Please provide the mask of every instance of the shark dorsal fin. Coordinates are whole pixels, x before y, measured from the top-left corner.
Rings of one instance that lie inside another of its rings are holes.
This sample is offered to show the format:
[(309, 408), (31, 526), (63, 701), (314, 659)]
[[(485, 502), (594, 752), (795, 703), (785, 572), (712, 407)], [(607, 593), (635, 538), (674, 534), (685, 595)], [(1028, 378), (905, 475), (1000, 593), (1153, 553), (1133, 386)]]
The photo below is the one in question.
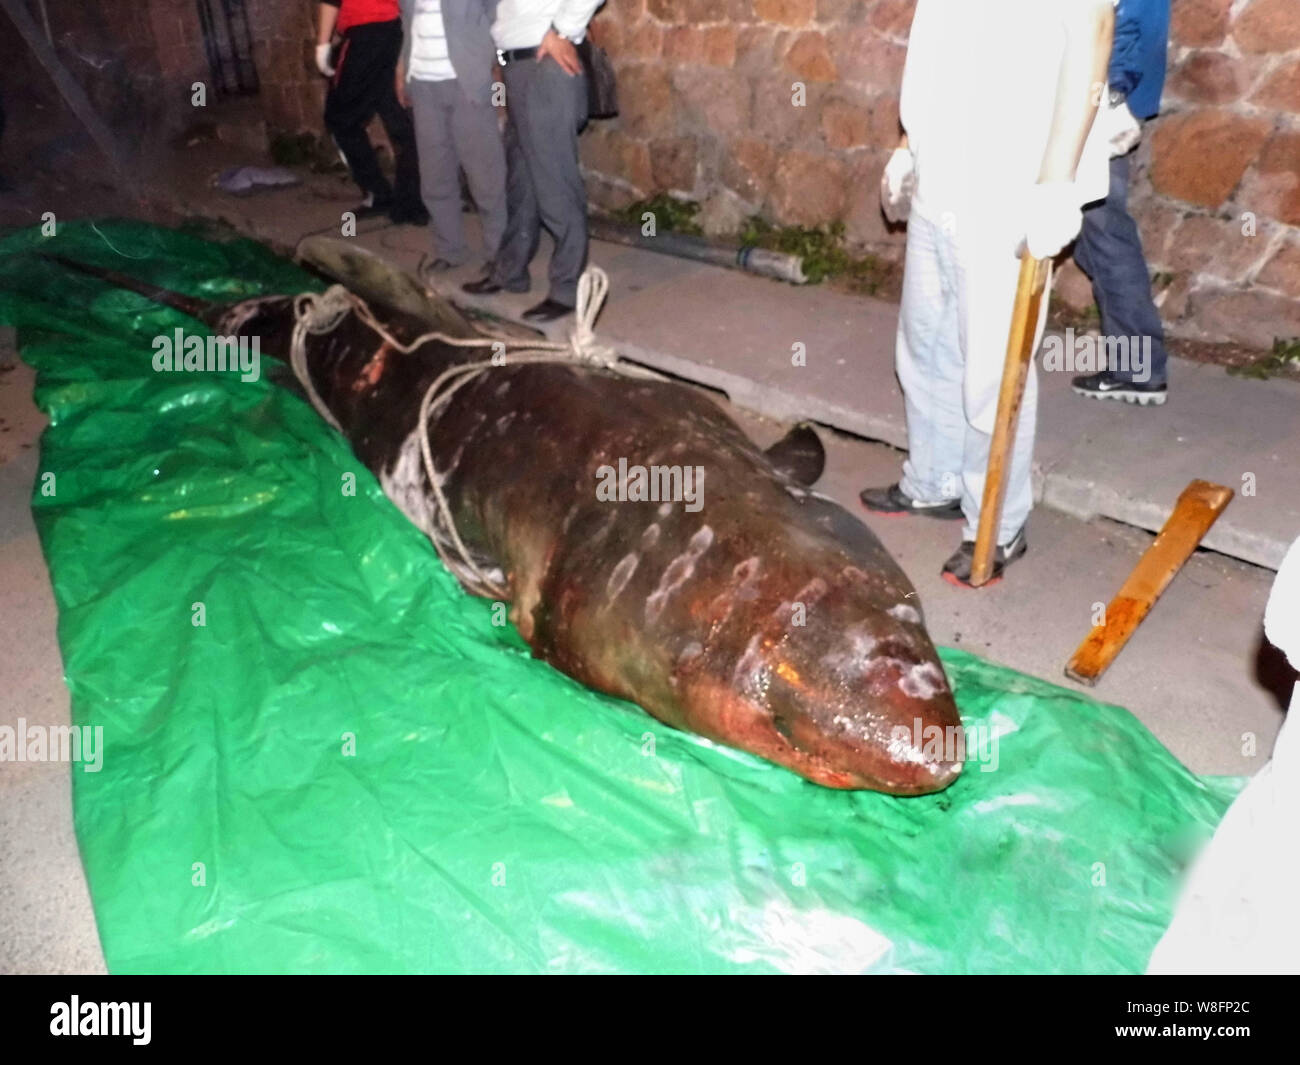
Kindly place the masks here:
[(817, 434), (810, 423), (801, 422), (765, 451), (766, 457), (776, 470), (799, 484), (811, 487), (821, 476), (825, 467), (825, 451)]

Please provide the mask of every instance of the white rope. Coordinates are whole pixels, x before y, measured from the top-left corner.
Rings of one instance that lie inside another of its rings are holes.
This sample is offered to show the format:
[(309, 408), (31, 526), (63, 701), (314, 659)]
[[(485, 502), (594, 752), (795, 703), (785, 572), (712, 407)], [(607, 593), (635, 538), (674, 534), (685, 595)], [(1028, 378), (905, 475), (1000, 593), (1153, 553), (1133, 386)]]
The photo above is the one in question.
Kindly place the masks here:
[[(475, 593), (492, 598), (505, 599), (509, 589), (480, 568), (462, 541), (438, 478), (429, 441), (432, 427), (461, 388), (489, 370), (508, 365), (555, 363), (586, 365), (637, 376), (660, 377), (652, 371), (619, 363), (615, 351), (596, 342), (594, 324), (610, 288), (606, 271), (594, 265), (587, 268), (579, 279), (574, 326), (567, 341), (562, 342), (503, 336), (459, 337), (436, 331), (425, 333), (408, 343), (401, 343), (376, 319), (365, 301), (339, 284), (320, 294), (303, 292), (294, 301), (295, 324), (291, 342), (291, 365), (317, 412), (338, 431), (342, 429), (313, 386), (306, 362), (306, 336), (331, 332), (352, 311), (393, 349), (407, 355), (427, 342), (436, 341), (457, 347), (495, 347), (500, 344), (514, 349), (509, 361), (492, 357), (447, 368), (428, 386), (422, 398), (418, 423), (424, 469), (437, 502), (437, 519), (430, 538), (441, 559)], [(449, 540), (459, 558), (449, 558), (442, 538)]]
[(318, 394), (311, 379), (306, 362), (306, 338), (309, 333), (317, 335), (332, 332), (351, 309), (350, 294), (343, 286), (333, 286), (323, 294), (303, 293), (295, 297), (293, 305), (295, 321), (290, 348), (290, 362), (295, 375), (304, 388), (315, 409), (336, 431), (341, 431), (341, 426)]

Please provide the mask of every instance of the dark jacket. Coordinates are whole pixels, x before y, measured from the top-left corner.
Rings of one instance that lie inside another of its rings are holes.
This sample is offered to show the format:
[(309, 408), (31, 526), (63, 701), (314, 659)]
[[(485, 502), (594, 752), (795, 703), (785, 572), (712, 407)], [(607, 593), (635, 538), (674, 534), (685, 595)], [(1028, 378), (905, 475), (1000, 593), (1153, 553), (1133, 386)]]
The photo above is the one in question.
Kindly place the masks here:
[[(469, 99), (475, 102), (490, 103), (493, 65), (496, 61), (496, 49), (491, 36), (491, 27), (495, 17), (498, 0), (440, 0), (450, 60), (456, 72), (458, 83)], [(411, 26), (417, 7), (416, 0), (399, 0), (405, 37), (402, 54), (403, 69), (409, 73), (412, 42)]]
[(1151, 118), (1158, 112), (1166, 73), (1171, 0), (1119, 0), (1116, 15), (1114, 37), (1108, 76), (1111, 89), (1125, 93), (1131, 112), (1139, 119)]

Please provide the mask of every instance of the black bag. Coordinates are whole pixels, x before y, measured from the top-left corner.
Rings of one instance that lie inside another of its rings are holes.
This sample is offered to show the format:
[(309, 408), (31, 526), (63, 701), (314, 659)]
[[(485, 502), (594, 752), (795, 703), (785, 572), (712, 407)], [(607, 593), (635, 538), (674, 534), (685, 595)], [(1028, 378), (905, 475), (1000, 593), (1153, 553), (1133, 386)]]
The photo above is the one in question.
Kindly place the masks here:
[(588, 35), (576, 46), (587, 77), (588, 101), (588, 119), (605, 119), (618, 117), (617, 91), (614, 70), (606, 53), (601, 47), (593, 43)]

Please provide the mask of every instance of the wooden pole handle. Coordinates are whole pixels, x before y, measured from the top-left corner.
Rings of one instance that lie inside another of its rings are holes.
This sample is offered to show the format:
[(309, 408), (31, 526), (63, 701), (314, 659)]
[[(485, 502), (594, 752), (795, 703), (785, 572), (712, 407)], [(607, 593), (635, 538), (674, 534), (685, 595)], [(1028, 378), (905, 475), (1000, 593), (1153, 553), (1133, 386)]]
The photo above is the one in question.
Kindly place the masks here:
[(1049, 273), (1050, 260), (1034, 259), (1026, 249), (1022, 255), (996, 417), (991, 443), (976, 538), (970, 583), (977, 588), (988, 582), (992, 573), (1010, 453), (1036, 337), (1037, 325)]

